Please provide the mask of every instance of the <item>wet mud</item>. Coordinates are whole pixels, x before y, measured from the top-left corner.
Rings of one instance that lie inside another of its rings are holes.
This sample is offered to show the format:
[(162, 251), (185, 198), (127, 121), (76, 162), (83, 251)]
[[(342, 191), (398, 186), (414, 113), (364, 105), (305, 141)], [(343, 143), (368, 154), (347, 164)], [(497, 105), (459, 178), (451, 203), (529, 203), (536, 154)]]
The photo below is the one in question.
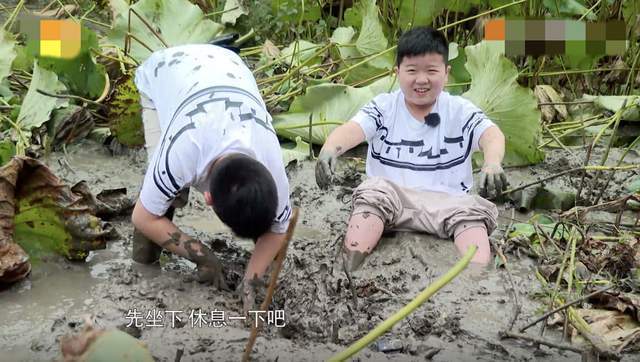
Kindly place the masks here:
[[(97, 327), (119, 328), (146, 343), (153, 356), (160, 361), (239, 360), (251, 330), (244, 321), (237, 319), (242, 313), (241, 298), (232, 291), (219, 291), (197, 282), (194, 264), (179, 257), (163, 253), (158, 264), (145, 266), (130, 259), (132, 227), (127, 216), (111, 219), (121, 238), (109, 243), (107, 249), (92, 252), (86, 263), (73, 263), (56, 257), (35, 265), (30, 277), (0, 293), (0, 347), (6, 360), (51, 360), (60, 358), (59, 340), (63, 335), (81, 330), (84, 316), (89, 314)], [(325, 360), (365, 334), (404, 305), (456, 263), (459, 257), (452, 242), (421, 234), (401, 232), (386, 234), (372, 254), (353, 273), (346, 273), (340, 249), (350, 210), (350, 193), (362, 178), (362, 164), (344, 162), (341, 166), (342, 181), (327, 191), (319, 191), (314, 180), (314, 162), (289, 165), (292, 202), (300, 207), (300, 217), (279, 281), (272, 309), (284, 312), (284, 321), (274, 312), (257, 341), (253, 356), (255, 360), (299, 361)], [(498, 332), (506, 328), (514, 311), (504, 268), (471, 266), (408, 317), (357, 356), (360, 360), (425, 361), (509, 361), (513, 360), (580, 361), (580, 355), (498, 338)], [(126, 187), (130, 196), (137, 193), (145, 168), (145, 152), (133, 151), (115, 157), (100, 145), (86, 141), (67, 149), (67, 154), (56, 153), (45, 159), (55, 173), (69, 183), (86, 180), (94, 194), (106, 188)], [(192, 192), (187, 208), (177, 210), (174, 221), (185, 231), (210, 246), (223, 263), (226, 283), (233, 288), (238, 284), (253, 246), (251, 241), (236, 238), (219, 222), (198, 193)], [(540, 287), (533, 274), (535, 260), (508, 255), (523, 311), (517, 325), (533, 320), (540, 312), (535, 296)], [(513, 183), (529, 181), (564, 169), (570, 161), (551, 155), (545, 165), (508, 171)], [(499, 228), (491, 237), (500, 238), (511, 219), (510, 204), (500, 204)], [(558, 179), (552, 182), (561, 187), (572, 187), (571, 181)], [(516, 213), (516, 220), (525, 221), (529, 215)], [(549, 337), (561, 333), (549, 327)], [(634, 356), (625, 355), (623, 361), (632, 361)]]

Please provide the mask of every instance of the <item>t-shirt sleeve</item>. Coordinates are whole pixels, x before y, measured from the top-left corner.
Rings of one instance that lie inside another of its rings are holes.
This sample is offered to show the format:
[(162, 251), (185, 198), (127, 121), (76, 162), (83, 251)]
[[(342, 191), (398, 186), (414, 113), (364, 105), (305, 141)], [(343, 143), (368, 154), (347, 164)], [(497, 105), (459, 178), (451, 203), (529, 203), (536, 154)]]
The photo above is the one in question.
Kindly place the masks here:
[(145, 209), (151, 213), (158, 216), (164, 215), (172, 203), (177, 194), (184, 188), (189, 186), (194, 182), (196, 173), (197, 161), (197, 157), (187, 156), (197, 154), (198, 151), (181, 149), (185, 146), (193, 148), (193, 144), (188, 142), (181, 142), (169, 147), (160, 143), (146, 172), (140, 195), (140, 200)]
[(276, 184), (278, 197), (278, 204), (276, 212), (276, 216), (270, 229), (272, 232), (281, 234), (286, 232), (288, 227), (290, 218), (292, 214), (292, 210), (289, 197), (289, 184), (281, 157), (278, 163), (275, 159), (272, 166), (271, 164), (269, 168)]
[(374, 136), (378, 128), (383, 124), (384, 116), (384, 105), (389, 94), (380, 94), (367, 104), (360, 109), (352, 119), (352, 120), (360, 125), (364, 132), (368, 143)]
[(487, 128), (496, 125), (484, 113), (482, 110), (467, 100), (463, 105), (462, 118), (464, 122), (463, 129), (463, 133), (472, 138), (472, 151), (474, 152), (479, 150), (479, 139)]
[(135, 72), (134, 82), (139, 92), (145, 95), (148, 99), (153, 99), (153, 95), (151, 93), (151, 89), (150, 80), (148, 74), (148, 70), (152, 65), (153, 61), (153, 57), (150, 57), (137, 68)]

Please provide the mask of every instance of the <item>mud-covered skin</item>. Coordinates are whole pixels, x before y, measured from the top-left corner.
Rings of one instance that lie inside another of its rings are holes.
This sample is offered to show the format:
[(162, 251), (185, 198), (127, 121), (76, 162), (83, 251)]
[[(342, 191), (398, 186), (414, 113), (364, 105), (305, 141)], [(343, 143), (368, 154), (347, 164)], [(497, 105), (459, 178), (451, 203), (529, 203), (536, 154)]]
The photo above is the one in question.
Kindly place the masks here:
[(217, 256), (207, 247), (197, 240), (187, 236), (186, 240), (181, 232), (171, 234), (170, 238), (159, 244), (164, 248), (168, 248), (172, 246), (185, 250), (187, 254), (187, 258), (196, 264), (198, 268), (197, 272), (199, 281), (205, 283), (212, 283), (217, 288), (227, 290), (229, 289), (224, 280), (222, 265)]

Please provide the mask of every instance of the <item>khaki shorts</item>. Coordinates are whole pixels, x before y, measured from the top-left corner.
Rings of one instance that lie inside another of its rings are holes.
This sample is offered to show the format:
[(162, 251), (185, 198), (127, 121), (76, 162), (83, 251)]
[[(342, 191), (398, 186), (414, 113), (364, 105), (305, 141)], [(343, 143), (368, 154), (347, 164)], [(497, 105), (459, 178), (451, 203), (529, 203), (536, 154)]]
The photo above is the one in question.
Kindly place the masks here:
[(452, 238), (458, 227), (464, 225), (468, 227), (477, 224), (485, 226), (489, 235), (495, 230), (498, 213), (497, 208), (493, 203), (476, 195), (452, 195), (440, 192), (419, 191), (399, 186), (381, 177), (374, 177), (366, 180), (357, 187), (353, 194), (352, 201), (353, 208), (352, 215), (368, 212), (378, 216), (383, 220), (386, 230), (409, 231), (418, 231), (436, 235), (442, 238)]

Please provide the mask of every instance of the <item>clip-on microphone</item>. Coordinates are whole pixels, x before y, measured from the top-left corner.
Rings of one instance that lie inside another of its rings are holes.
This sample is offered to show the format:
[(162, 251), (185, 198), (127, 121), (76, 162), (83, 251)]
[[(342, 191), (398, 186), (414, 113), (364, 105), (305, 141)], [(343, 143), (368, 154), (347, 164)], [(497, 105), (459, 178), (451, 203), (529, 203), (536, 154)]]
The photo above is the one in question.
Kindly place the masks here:
[(424, 119), (426, 124), (431, 127), (435, 127), (439, 125), (440, 121), (440, 117), (438, 113), (431, 113), (424, 117)]

